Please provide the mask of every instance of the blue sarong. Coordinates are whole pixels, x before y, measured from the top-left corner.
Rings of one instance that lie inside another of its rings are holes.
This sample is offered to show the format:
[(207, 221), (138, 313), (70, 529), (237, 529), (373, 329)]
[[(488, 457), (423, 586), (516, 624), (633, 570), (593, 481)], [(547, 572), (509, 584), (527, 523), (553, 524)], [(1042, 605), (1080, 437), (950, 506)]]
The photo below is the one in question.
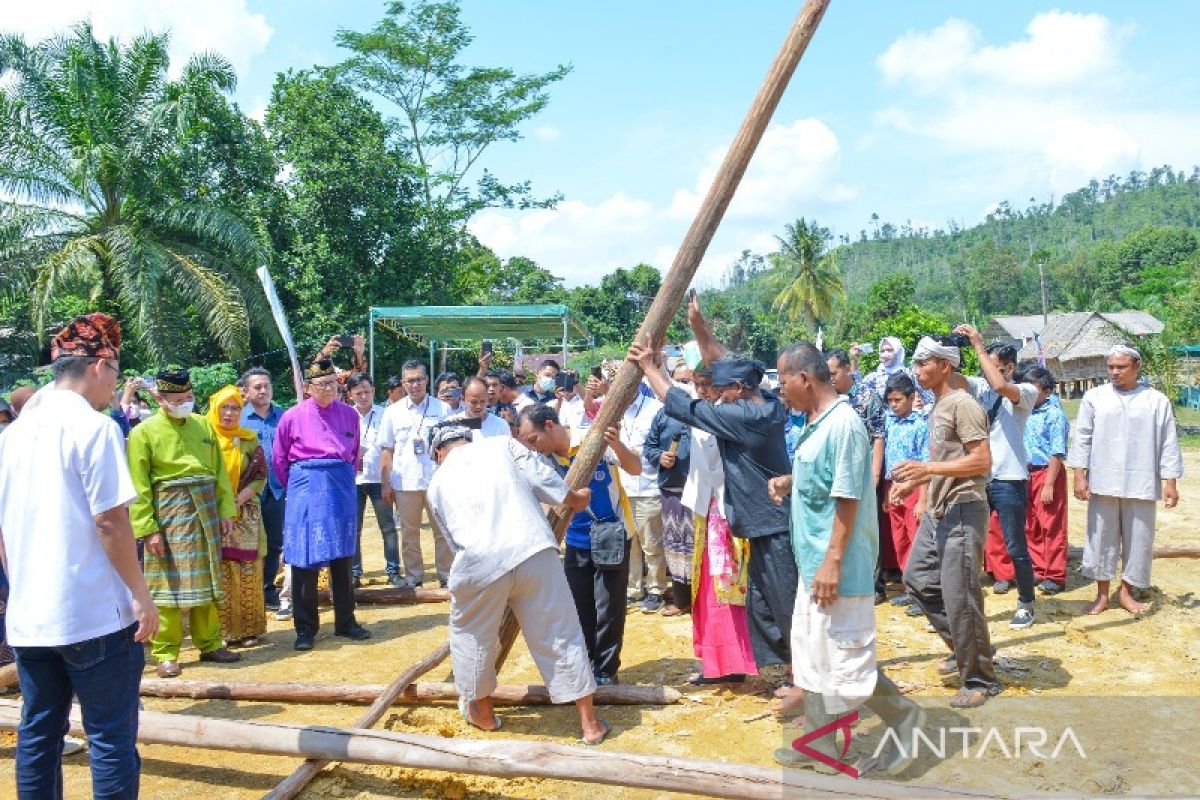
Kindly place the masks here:
[(355, 555), (357, 539), (357, 498), (353, 465), (341, 459), (312, 459), (293, 463), (289, 469), (285, 509), (283, 558), (286, 563), (300, 568), (317, 569), (332, 560)]

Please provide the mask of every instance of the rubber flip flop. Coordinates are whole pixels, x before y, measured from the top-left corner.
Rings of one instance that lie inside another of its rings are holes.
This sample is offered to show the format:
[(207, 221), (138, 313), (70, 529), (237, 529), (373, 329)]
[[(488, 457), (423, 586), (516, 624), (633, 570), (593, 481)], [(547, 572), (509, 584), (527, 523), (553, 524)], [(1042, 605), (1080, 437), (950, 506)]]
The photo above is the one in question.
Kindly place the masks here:
[(486, 729), (471, 720), (469, 713), (469, 701), (460, 696), (458, 699), (458, 705), (462, 718), (467, 724), (484, 732), (491, 733), (501, 730), (503, 723), (503, 719), (496, 715), (496, 727), (493, 729)]
[(973, 708), (981, 706), (990, 699), (990, 695), (984, 690), (974, 689), (976, 690), (961, 690), (951, 698), (949, 705), (953, 708), (958, 709), (962, 709)]
[(589, 740), (585, 737), (581, 737), (580, 742), (585, 745), (590, 746), (596, 746), (602, 743), (607, 737), (611, 731), (610, 725), (606, 721), (601, 720), (604, 729), (599, 738), (593, 740)]

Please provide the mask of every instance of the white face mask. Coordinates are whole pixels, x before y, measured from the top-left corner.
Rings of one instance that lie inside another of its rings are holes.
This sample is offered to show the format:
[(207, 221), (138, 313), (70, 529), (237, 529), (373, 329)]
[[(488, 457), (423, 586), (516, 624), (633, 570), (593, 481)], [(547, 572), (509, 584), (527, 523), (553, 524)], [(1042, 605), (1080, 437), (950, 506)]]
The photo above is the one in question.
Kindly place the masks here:
[(538, 387), (544, 392), (552, 391), (555, 387), (556, 383), (554, 377), (541, 377), (538, 381)]
[(172, 417), (178, 419), (186, 419), (192, 412), (195, 405), (194, 401), (188, 401), (176, 405), (164, 404), (167, 414)]

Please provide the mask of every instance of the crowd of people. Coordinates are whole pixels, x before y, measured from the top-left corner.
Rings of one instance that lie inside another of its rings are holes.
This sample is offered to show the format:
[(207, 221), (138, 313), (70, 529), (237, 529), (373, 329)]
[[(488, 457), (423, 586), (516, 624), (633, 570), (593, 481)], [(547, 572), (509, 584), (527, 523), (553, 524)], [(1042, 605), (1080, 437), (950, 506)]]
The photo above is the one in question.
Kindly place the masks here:
[[(378, 523), (387, 583), (410, 590), (431, 581), (422, 554), (422, 521), (432, 533), (436, 581), (450, 592), (450, 653), (464, 721), (487, 732), (501, 727), (491, 702), (504, 610), (514, 613), (553, 702), (577, 704), (584, 744), (599, 744), (610, 730), (592, 703), (597, 688), (619, 683), (627, 613), (691, 617), (697, 685), (738, 682), (763, 673), (776, 679), (780, 715), (801, 715), (810, 734), (865, 703), (905, 740), (925, 716), (877, 666), (875, 606), (887, 601), (926, 621), (950, 651), (936, 669), (961, 681), (951, 706), (975, 708), (1003, 689), (994, 667), (983, 592), (1017, 591), (1014, 630), (1037, 623), (1037, 598), (1067, 587), (1067, 471), (1088, 514), (1082, 573), (1096, 582), (1095, 615), (1114, 601), (1130, 614), (1146, 612), (1157, 500), (1175, 506), (1182, 467), (1171, 403), (1140, 379), (1141, 355), (1132, 346), (1116, 345), (1108, 355), (1109, 382), (1084, 395), (1072, 439), (1053, 376), (1042, 365), (1020, 363), (1011, 344), (987, 344), (972, 325), (920, 338), (908, 364), (902, 341), (883, 338), (878, 368), (861, 374), (862, 347), (824, 351), (802, 341), (779, 353), (777, 388), (765, 383), (765, 365), (722, 346), (693, 296), (687, 314), (696, 342), (676, 364), (641, 341), (630, 346), (626, 360), (642, 371), (635, 400), (603, 432), (603, 453), (583, 487), (565, 480), (601, 413), (621, 362), (606, 361), (581, 376), (546, 358), (527, 386), (485, 346), (474, 374), (430, 374), (420, 361), (407, 361), (387, 380), (382, 404), (364, 362), (361, 337), (334, 337), (303, 372), (305, 397), (286, 411), (273, 401), (272, 376), (259, 366), (212, 394), (202, 416), (186, 369), (120, 384), (120, 326), (99, 312), (73, 320), (52, 342), (53, 382), (41, 390), (13, 392), (0, 442), (0, 552), (7, 577), (6, 627), (25, 701), (17, 746), (17, 783), (22, 796), (54, 796), (71, 698), (81, 705), (97, 795), (132, 798), (137, 790), (136, 717), (146, 646), (162, 679), (180, 676), (184, 609), (198, 660), (231, 665), (266, 631), (268, 613), (292, 623), (299, 653), (317, 647), (323, 570), (333, 606), (333, 635), (357, 642), (373, 635), (355, 616), (355, 591), (366, 575), (361, 537), (368, 501)], [(808, 751), (779, 750), (781, 763), (826, 769), (838, 751), (833, 737), (816, 737)], [(871, 768), (895, 775), (911, 760), (902, 749), (884, 749)], [(544, 513), (555, 506), (569, 516), (561, 548)], [(962, 375), (964, 349), (977, 353), (981, 376)], [(343, 345), (351, 351), (350, 370), (332, 363)]]

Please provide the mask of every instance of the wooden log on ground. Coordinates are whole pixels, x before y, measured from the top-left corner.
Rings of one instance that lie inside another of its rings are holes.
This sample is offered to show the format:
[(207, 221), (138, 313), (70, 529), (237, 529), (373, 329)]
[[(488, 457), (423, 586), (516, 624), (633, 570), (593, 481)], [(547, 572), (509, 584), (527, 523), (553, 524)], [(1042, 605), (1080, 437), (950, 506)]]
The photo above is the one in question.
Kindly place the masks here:
[(1200, 558), (1200, 547), (1159, 546), (1153, 549), (1153, 558)]
[[(668, 326), (678, 311), (687, 290), (788, 84), (827, 8), (829, 0), (807, 0), (800, 11), (725, 156), (660, 288), (635, 337), (635, 341), (648, 341), (657, 349), (664, 342)], [(637, 365), (624, 360), (611, 384), (609, 390), (566, 476), (567, 483), (575, 490), (587, 486), (606, 447), (603, 437), (605, 429), (617, 424), (634, 398), (642, 376)], [(511, 611), (506, 611), (501, 628), (496, 669), (503, 665), (520, 629)], [(555, 510), (549, 519), (560, 542), (566, 526), (566, 518)]]
[[(447, 642), (415, 664), (403, 671), (356, 721), (354, 727), (361, 729), (369, 728), (376, 724), (408, 686), (446, 660), (450, 654), (450, 646)], [(308, 760), (294, 771), (291, 775), (263, 797), (267, 800), (290, 800), (298, 795), (308, 783), (331, 762), (317, 757)], [(338, 759), (342, 757), (336, 753), (326, 758), (331, 759)]]
[[(389, 688), (383, 684), (321, 684), (290, 682), (238, 682), (143, 678), (140, 695), (148, 697), (301, 703), (331, 703), (370, 704)], [(593, 701), (599, 705), (665, 705), (680, 702), (681, 693), (670, 687), (621, 684), (598, 687)], [(398, 705), (425, 704), (458, 700), (458, 691), (453, 683), (415, 683), (408, 686), (395, 700)], [(491, 695), (496, 704), (509, 706), (550, 705), (550, 697), (545, 685), (500, 685)]]
[(19, 678), (17, 666), (14, 662), (0, 668), (0, 688), (8, 688), (18, 684)]
[[(843, 776), (826, 776), (798, 770), (623, 752), (609, 749), (497, 738), (461, 739), (383, 731), (277, 724), (141, 711), (138, 736), (140, 742), (258, 754), (304, 756), (318, 763), (333, 760), (514, 778), (523, 777), (564, 780), (744, 800), (781, 800), (792, 797), (844, 800), (848, 798), (934, 798), (997, 797), (996, 792), (879, 780), (853, 780)], [(20, 703), (0, 700), (0, 730), (15, 730), (20, 720)], [(72, 733), (83, 734), (77, 706), (71, 713)]]
[[(385, 605), (431, 603), (445, 603), (450, 601), (450, 594), (448, 589), (438, 588), (410, 588), (381, 587), (377, 588), (360, 588), (355, 590), (355, 598), (357, 603), (363, 605)], [(319, 590), (318, 595), (318, 603), (328, 604), (332, 601), (328, 590)]]

